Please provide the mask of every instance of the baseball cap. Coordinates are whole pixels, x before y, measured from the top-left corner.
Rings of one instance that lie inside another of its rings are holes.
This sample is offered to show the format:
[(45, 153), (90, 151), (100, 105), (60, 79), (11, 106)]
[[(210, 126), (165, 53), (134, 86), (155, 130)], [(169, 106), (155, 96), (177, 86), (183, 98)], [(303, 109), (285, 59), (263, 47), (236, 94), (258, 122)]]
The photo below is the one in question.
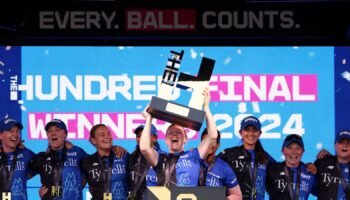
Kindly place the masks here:
[(21, 131), (23, 128), (23, 126), (21, 122), (17, 122), (16, 120), (8, 118), (3, 119), (0, 123), (0, 132), (6, 131), (10, 131), (14, 126), (17, 126)]
[[(136, 134), (140, 131), (143, 130), (145, 125), (143, 124), (139, 125), (134, 131), (135, 135)], [(156, 127), (152, 124), (151, 125), (151, 135), (153, 135), (157, 136), (157, 131)]]
[(284, 140), (282, 147), (282, 149), (285, 147), (287, 147), (293, 143), (298, 143), (303, 149), (304, 147), (304, 145), (303, 140), (301, 136), (296, 134), (290, 134), (292, 135), (288, 135)]
[(344, 131), (340, 131), (336, 137), (335, 141), (334, 143), (338, 142), (342, 139), (346, 139), (350, 140), (350, 131), (346, 130), (342, 130)]
[(45, 129), (47, 132), (49, 128), (54, 125), (61, 129), (66, 130), (64, 131), (69, 132), (67, 131), (67, 127), (66, 125), (62, 120), (58, 119), (54, 119), (52, 120), (46, 124)]
[(261, 124), (258, 118), (257, 118), (253, 116), (247, 116), (249, 117), (245, 117), (241, 122), (241, 126), (240, 130), (242, 130), (246, 128), (247, 126), (252, 125), (258, 129), (260, 130), (261, 128)]

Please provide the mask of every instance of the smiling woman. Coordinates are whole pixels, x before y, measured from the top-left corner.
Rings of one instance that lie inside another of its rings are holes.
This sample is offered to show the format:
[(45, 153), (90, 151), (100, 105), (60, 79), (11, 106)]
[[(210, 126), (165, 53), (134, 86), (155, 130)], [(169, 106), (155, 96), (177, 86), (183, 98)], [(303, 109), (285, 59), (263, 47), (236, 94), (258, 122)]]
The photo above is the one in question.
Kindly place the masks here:
[(7, 118), (0, 121), (0, 169), (1, 173), (0, 186), (0, 194), (2, 195), (2, 199), (10, 199), (14, 200), (23, 199), (27, 199), (27, 183), (28, 177), (32, 177), (33, 174), (28, 169), (28, 165), (34, 154), (31, 150), (25, 148), (21, 149), (17, 148), (18, 144), (21, 139), (21, 131), (23, 127), (22, 123), (15, 121), (17, 120)]
[(90, 133), (90, 142), (95, 146), (97, 150), (95, 154), (89, 156), (82, 161), (82, 169), (84, 172), (88, 182), (91, 195), (93, 200), (106, 199), (126, 199), (128, 192), (128, 178), (129, 174), (127, 168), (127, 162), (129, 155), (128, 153), (123, 155), (121, 158), (117, 158), (112, 150), (112, 137), (111, 132), (107, 126), (103, 124), (97, 124), (91, 128)]
[(267, 169), (266, 186), (268, 192), (271, 200), (288, 199), (308, 199), (310, 193), (316, 196), (316, 176), (308, 171), (308, 166), (304, 164), (301, 160), (302, 156), (304, 152), (304, 143), (302, 137), (296, 134), (291, 134), (285, 138), (282, 147), (282, 152), (285, 158), (285, 162), (281, 162), (275, 163), (270, 164)]
[(67, 144), (66, 140), (67, 136), (67, 126), (61, 119), (53, 119), (46, 124), (45, 129), (47, 134), (49, 145), (48, 149), (44, 152), (41, 152), (33, 157), (29, 165), (32, 171), (40, 175), (42, 187), (39, 192), (41, 199), (53, 199), (57, 198), (68, 199), (82, 199), (82, 190), (85, 185), (85, 178), (81, 175), (82, 173), (80, 166), (83, 158), (87, 156), (86, 152), (79, 147)]
[(206, 121), (208, 133), (208, 137), (199, 144), (198, 148), (188, 151), (184, 151), (184, 145), (187, 140), (186, 132), (182, 126), (175, 124), (169, 126), (166, 132), (166, 143), (170, 153), (160, 153), (153, 149), (150, 142), (151, 126), (153, 117), (147, 112), (147, 107), (144, 111), (143, 114), (146, 119), (146, 124), (141, 137), (140, 144), (140, 148), (141, 152), (147, 160), (150, 165), (155, 169), (157, 177), (157, 185), (160, 186), (164, 185), (169, 186), (198, 186), (198, 182), (200, 174), (200, 166), (201, 160), (207, 157), (210, 147), (217, 137), (217, 131), (215, 123), (209, 107), (210, 97), (208, 87), (203, 92), (204, 97), (205, 97), (203, 109), (206, 115)]

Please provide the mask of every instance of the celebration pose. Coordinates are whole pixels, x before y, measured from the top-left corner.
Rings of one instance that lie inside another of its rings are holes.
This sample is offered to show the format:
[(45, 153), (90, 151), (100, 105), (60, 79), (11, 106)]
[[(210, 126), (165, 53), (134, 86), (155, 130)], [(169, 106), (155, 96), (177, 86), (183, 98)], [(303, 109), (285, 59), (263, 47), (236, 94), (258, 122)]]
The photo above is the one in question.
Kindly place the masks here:
[(69, 146), (66, 142), (67, 134), (67, 127), (65, 123), (58, 119), (54, 119), (47, 123), (45, 127), (49, 143), (49, 149), (45, 152), (41, 152), (35, 156), (34, 156), (29, 165), (31, 170), (40, 175), (42, 185), (43, 185), (39, 192), (42, 199), (48, 200), (51, 199), (63, 199), (67, 200), (78, 199), (82, 199), (82, 190), (86, 182), (81, 170), (81, 162), (83, 158), (87, 156), (86, 152), (82, 149), (76, 146), (73, 146), (70, 142)]
[[(137, 127), (134, 132), (136, 136), (137, 143), (136, 148), (133, 153), (130, 154), (129, 160), (130, 182), (129, 180), (130, 186), (130, 192), (128, 199), (135, 199), (140, 200), (144, 199), (144, 194), (146, 190), (146, 186), (156, 186), (157, 184), (156, 176), (155, 172), (151, 166), (147, 162), (147, 161), (141, 153), (139, 146), (140, 140), (141, 135), (144, 128), (143, 124)], [(160, 151), (160, 147), (157, 141), (158, 136), (156, 127), (153, 125), (151, 125), (151, 145), (156, 151)]]
[(157, 185), (184, 186), (198, 186), (199, 173), (201, 160), (206, 158), (210, 147), (217, 137), (217, 131), (215, 123), (209, 107), (210, 98), (208, 88), (202, 93), (205, 97), (204, 106), (204, 110), (206, 114), (206, 121), (208, 132), (208, 137), (203, 140), (199, 145), (198, 148), (188, 151), (184, 151), (184, 145), (187, 140), (187, 136), (183, 127), (176, 124), (173, 124), (169, 126), (166, 132), (166, 143), (169, 149), (169, 153), (167, 154), (158, 152), (152, 147), (150, 142), (151, 140), (150, 136), (152, 120), (152, 116), (148, 112), (144, 111), (143, 114), (146, 119), (146, 124), (143, 131), (140, 142), (140, 148), (142, 153), (145, 157), (150, 165), (155, 169), (157, 176)]
[(112, 146), (112, 136), (110, 131), (106, 125), (102, 124), (97, 124), (91, 128), (90, 133), (90, 142), (95, 146), (97, 151), (92, 155), (89, 156), (82, 161), (82, 169), (86, 176), (89, 185), (89, 189), (93, 200), (107, 200), (126, 199), (128, 194), (128, 165), (127, 167), (129, 153), (124, 154), (121, 158), (116, 157), (113, 151)]
[(338, 133), (335, 140), (334, 145), (336, 154), (334, 157), (333, 155), (327, 156), (322, 159), (318, 159), (314, 162), (317, 168), (317, 173), (318, 189), (317, 187), (318, 195), (318, 199), (323, 200), (335, 199), (340, 200), (346, 200), (350, 199), (349, 175), (350, 165), (350, 131), (345, 130)]
[(268, 166), (267, 171), (266, 184), (266, 188), (271, 200), (289, 199), (294, 200), (304, 199), (308, 199), (309, 194), (311, 193), (315, 194), (316, 178), (314, 174), (308, 172), (308, 168), (301, 160), (302, 156), (304, 152), (304, 144), (301, 136), (295, 134), (291, 134), (285, 138), (282, 147), (282, 152), (285, 158), (285, 162), (272, 163)]
[(18, 145), (21, 139), (21, 131), (23, 128), (23, 124), (13, 119), (5, 118), (0, 123), (0, 139), (1, 143), (0, 156), (0, 199), (4, 200), (8, 199), (17, 200), (27, 200), (27, 182), (28, 178), (32, 177), (33, 173), (28, 166), (30, 161), (35, 154), (30, 150), (25, 148), (19, 149)]
[(243, 195), (243, 199), (248, 200), (254, 199), (264, 200), (265, 190), (266, 169), (268, 164), (275, 161), (263, 148), (259, 140), (261, 133), (261, 125), (260, 120), (253, 116), (248, 116), (241, 121), (241, 126), (239, 132), (241, 136), (243, 141), (243, 145), (226, 149), (219, 154), (217, 157), (227, 162), (233, 170), (237, 176), (238, 182)]
[[(200, 185), (204, 185), (212, 187), (219, 187), (226, 186), (228, 196), (227, 197), (228, 200), (242, 200), (242, 194), (235, 174), (228, 164), (219, 158), (218, 159), (215, 155), (216, 150), (220, 147), (220, 133), (218, 130), (218, 136), (216, 142), (213, 143), (209, 151), (206, 159), (203, 163), (204, 167), (201, 168), (200, 179)], [(207, 129), (204, 129), (201, 136), (201, 141), (203, 141), (208, 135)]]

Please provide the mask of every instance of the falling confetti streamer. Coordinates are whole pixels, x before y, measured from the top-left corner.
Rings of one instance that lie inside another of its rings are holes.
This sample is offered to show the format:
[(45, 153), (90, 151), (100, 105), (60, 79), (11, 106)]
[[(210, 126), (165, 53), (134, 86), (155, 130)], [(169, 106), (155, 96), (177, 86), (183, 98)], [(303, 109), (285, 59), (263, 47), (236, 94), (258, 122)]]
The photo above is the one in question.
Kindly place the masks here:
[(193, 48), (190, 49), (191, 57), (193, 59), (195, 59), (197, 56), (197, 54)]
[(347, 60), (346, 59), (342, 59), (342, 63), (344, 66), (347, 62)]
[(259, 104), (258, 102), (252, 102), (253, 112), (256, 113), (260, 113), (260, 109)]
[(283, 155), (281, 155), (280, 159), (283, 160), (285, 160), (285, 156)]
[(22, 111), (26, 111), (26, 107), (23, 105), (21, 105), (20, 108)]
[(231, 58), (229, 57), (225, 59), (224, 64), (226, 65), (230, 63), (231, 62)]
[(348, 81), (350, 81), (350, 73), (348, 71), (344, 71), (341, 75), (342, 75), (342, 77)]
[(241, 113), (246, 113), (247, 111), (247, 107), (245, 102), (242, 102), (238, 104), (238, 112)]
[(319, 150), (321, 150), (323, 147), (323, 143), (319, 142), (316, 144), (316, 149)]

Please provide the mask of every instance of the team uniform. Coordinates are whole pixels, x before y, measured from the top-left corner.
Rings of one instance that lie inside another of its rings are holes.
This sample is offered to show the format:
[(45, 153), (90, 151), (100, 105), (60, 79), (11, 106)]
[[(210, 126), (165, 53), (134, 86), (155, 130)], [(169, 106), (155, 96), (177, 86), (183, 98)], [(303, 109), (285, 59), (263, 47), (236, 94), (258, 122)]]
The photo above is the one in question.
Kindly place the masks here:
[[(228, 163), (235, 173), (237, 177), (241, 190), (243, 197), (243, 199), (248, 200), (254, 199), (263, 200), (265, 193), (265, 187), (266, 173), (267, 165), (262, 165), (257, 163), (255, 159), (255, 151), (248, 151), (244, 149), (243, 145), (237, 147), (227, 148), (217, 156), (219, 158)], [(276, 161), (266, 152), (265, 153), (268, 158), (268, 163), (272, 163)], [(253, 179), (255, 186), (255, 191), (254, 191), (251, 183)], [(252, 170), (249, 173), (249, 167)]]
[(130, 176), (129, 185), (130, 191), (135, 191), (135, 198), (138, 199), (144, 199), (144, 195), (146, 190), (146, 186), (155, 186), (157, 185), (157, 181), (156, 174), (152, 167), (147, 163), (147, 161), (141, 153), (139, 148), (137, 146), (137, 149), (131, 154), (130, 155), (128, 164), (129, 168)]
[(160, 186), (167, 185), (171, 186), (190, 187), (198, 186), (199, 173), (202, 160), (200, 157), (197, 147), (195, 149), (188, 151), (173, 154), (169, 153), (159, 153), (159, 157), (157, 165), (154, 167), (157, 177), (157, 185)]
[[(33, 158), (30, 163), (30, 167), (35, 173), (39, 173), (41, 177), (41, 183), (48, 188), (48, 192), (44, 195), (42, 199), (53, 199), (76, 200), (82, 200), (82, 191), (83, 187), (82, 180), (85, 178), (81, 170), (81, 160), (87, 156), (85, 151), (79, 147), (75, 146), (69, 149), (65, 149), (58, 151), (50, 150), (50, 153), (45, 152), (41, 152)], [(60, 180), (59, 186), (62, 187), (62, 191), (52, 191), (54, 186), (57, 179), (57, 172), (59, 172)], [(64, 158), (64, 163), (60, 162)], [(63, 165), (60, 167), (57, 165)]]
[[(109, 157), (100, 157), (97, 152), (96, 153), (86, 158), (82, 161), (82, 168), (86, 176), (89, 186), (89, 190), (92, 196), (92, 200), (99, 200), (103, 199), (104, 193), (111, 193), (113, 200), (126, 199), (128, 195), (128, 175), (129, 177), (128, 168), (128, 160), (129, 154), (124, 154), (121, 158), (117, 158), (113, 152), (111, 152)], [(108, 173), (110, 168), (110, 174)]]
[(205, 174), (205, 184), (206, 186), (215, 187), (219, 187), (226, 186), (227, 189), (232, 188), (238, 185), (238, 183), (236, 175), (228, 164), (219, 158), (213, 158), (216, 159), (211, 162), (213, 163), (208, 164), (208, 163), (204, 161), (203, 164), (206, 171)]
[[(273, 163), (269, 164), (267, 170), (266, 185), (266, 189), (269, 195), (269, 200), (291, 199), (295, 199), (304, 200), (308, 199), (310, 193), (316, 194), (314, 190), (316, 186), (316, 176), (308, 172), (307, 173), (307, 168), (304, 163), (300, 163), (300, 167), (290, 168), (286, 167), (285, 161), (281, 163)], [(293, 198), (291, 198), (291, 194), (293, 194)]]
[[(10, 192), (12, 200), (27, 200), (27, 182), (28, 178), (35, 174), (31, 171), (28, 166), (30, 161), (35, 154), (30, 150), (25, 148), (21, 150), (17, 148), (16, 152), (6, 153), (1, 153), (0, 156), (1, 165), (0, 166), (0, 183), (1, 181), (0, 190), (0, 199), (2, 199), (2, 192)], [(13, 169), (13, 173), (11, 182), (8, 186), (9, 191), (4, 191), (6, 190), (5, 186), (9, 180), (8, 174), (11, 169), (15, 154), (16, 155), (15, 164)]]
[(342, 182), (344, 181), (346, 190), (347, 190), (349, 194), (349, 168), (350, 164), (338, 164), (336, 156), (329, 156), (322, 159), (315, 160), (315, 164), (317, 168), (317, 178), (318, 184), (317, 188), (318, 194), (318, 199), (323, 200), (331, 200), (329, 199), (338, 200), (345, 200), (350, 198), (349, 195), (347, 199)]

